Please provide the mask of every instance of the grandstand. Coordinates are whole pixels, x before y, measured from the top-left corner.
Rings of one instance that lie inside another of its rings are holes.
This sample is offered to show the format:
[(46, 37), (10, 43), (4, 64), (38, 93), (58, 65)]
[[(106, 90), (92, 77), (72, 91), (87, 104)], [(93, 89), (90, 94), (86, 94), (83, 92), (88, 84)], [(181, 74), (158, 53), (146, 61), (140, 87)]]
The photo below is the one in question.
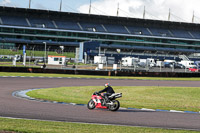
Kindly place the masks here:
[[(75, 13), (54, 11), (33, 9), (19, 8), (6, 7), (0, 6), (0, 48), (17, 47), (22, 49), (22, 46), (26, 44), (29, 49), (33, 48), (38, 49), (44, 49), (44, 42), (46, 42), (48, 49), (55, 49), (62, 45), (67, 49), (69, 48), (74, 50), (78, 47), (80, 42), (94, 41), (98, 41), (103, 52), (104, 51), (110, 55), (119, 55), (116, 51), (116, 49), (120, 49), (120, 57), (121, 56), (126, 56), (130, 55), (140, 57), (144, 56), (169, 58), (173, 58), (181, 54), (184, 54), (193, 58), (194, 59), (199, 58), (193, 56), (200, 52), (200, 24), (191, 23), (187, 23), (164, 21), (141, 19), (134, 18), (120, 17), (97, 15)], [(97, 50), (91, 51), (94, 55), (98, 53), (98, 48)]]

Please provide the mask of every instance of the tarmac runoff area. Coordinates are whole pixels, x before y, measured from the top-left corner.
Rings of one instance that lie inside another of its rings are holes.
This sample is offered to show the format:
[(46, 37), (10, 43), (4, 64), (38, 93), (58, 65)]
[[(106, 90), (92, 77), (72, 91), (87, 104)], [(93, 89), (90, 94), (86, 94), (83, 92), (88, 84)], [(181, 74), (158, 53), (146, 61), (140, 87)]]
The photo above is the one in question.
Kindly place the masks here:
[[(13, 92), (12, 95), (13, 96), (20, 98), (31, 100), (42, 102), (49, 103), (61, 104), (66, 105), (82, 106), (88, 106), (85, 104), (69, 103), (61, 102), (54, 101), (42, 100), (33, 98), (25, 94), (30, 91), (40, 89), (44, 89), (42, 88), (36, 88), (34, 89), (30, 89), (18, 91)], [(121, 108), (120, 106), (120, 109), (127, 110), (138, 110), (151, 111), (155, 111), (166, 112), (181, 113), (187, 113), (196, 114), (200, 114), (200, 110), (199, 112), (187, 111), (170, 110), (154, 109), (140, 108), (142, 109), (134, 108)]]

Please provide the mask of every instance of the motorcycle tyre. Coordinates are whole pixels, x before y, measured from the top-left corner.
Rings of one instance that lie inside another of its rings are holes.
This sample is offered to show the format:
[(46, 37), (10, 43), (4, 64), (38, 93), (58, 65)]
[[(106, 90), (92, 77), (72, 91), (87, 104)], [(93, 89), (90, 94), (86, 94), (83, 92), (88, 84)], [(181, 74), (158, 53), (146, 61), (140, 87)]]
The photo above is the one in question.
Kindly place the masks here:
[[(91, 110), (95, 108), (96, 107), (94, 101), (92, 99), (88, 102), (87, 107), (87, 108)], [(91, 105), (92, 105), (92, 106), (91, 107)]]
[[(108, 106), (109, 110), (112, 111), (117, 111), (118, 110), (120, 106), (120, 102), (117, 100), (115, 100), (111, 101), (115, 104), (114, 105), (118, 105), (117, 106), (113, 108), (113, 105), (111, 105)], [(116, 103), (117, 103), (118, 104), (116, 104)]]

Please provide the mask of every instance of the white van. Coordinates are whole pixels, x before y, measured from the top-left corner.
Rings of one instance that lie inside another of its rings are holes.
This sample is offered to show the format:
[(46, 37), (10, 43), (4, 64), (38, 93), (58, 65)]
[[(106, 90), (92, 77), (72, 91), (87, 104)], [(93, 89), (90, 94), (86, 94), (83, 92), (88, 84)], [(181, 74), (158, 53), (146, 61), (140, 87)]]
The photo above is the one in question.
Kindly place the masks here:
[(139, 60), (138, 58), (130, 57), (123, 57), (122, 60), (122, 66), (134, 66), (134, 64), (137, 64)]
[(185, 66), (185, 68), (197, 67), (196, 66), (194, 63), (194, 61), (182, 61), (178, 63), (181, 64)]

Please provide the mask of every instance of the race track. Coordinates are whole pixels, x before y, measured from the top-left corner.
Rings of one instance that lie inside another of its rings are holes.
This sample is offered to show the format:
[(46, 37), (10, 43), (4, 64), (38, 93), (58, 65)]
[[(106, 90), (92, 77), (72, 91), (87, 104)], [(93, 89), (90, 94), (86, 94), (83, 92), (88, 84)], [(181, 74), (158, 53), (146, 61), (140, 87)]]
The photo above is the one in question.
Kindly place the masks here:
[(60, 79), (56, 78), (28, 78), (0, 77), (0, 116), (5, 117), (23, 118), (32, 119), (37, 119), (58, 121), (71, 122), (95, 123), (104, 124), (128, 125), (131, 126), (157, 127), (175, 129), (200, 130), (200, 115), (198, 114), (181, 113), (161, 112), (157, 112), (138, 110), (126, 110), (120, 109), (119, 111), (115, 112), (104, 110), (97, 109), (93, 110), (89, 110), (84, 106), (80, 106), (66, 105), (51, 103), (46, 103), (18, 98), (12, 96), (12, 92), (19, 90), (23, 90), (35, 88), (48, 88), (66, 86), (103, 86), (107, 82), (114, 86), (173, 86), (196, 87), (200, 87), (199, 81), (159, 81), (137, 80), (117, 80), (95, 79), (70, 79), (64, 78)]

